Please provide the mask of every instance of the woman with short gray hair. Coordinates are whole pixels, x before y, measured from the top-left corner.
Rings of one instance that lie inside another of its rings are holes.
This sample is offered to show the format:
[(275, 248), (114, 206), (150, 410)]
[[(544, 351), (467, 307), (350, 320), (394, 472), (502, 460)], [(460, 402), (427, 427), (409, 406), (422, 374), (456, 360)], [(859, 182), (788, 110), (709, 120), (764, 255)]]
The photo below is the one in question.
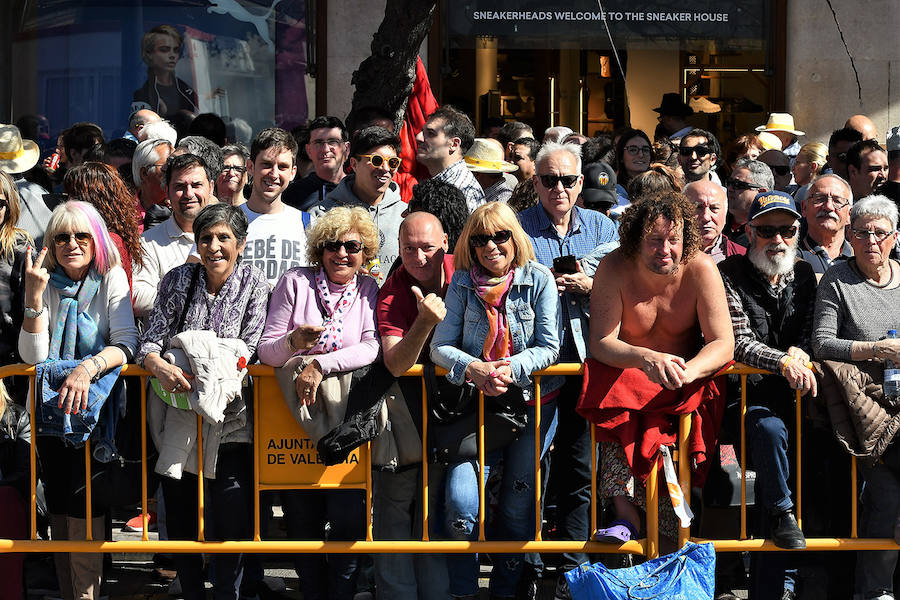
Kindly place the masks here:
[[(865, 509), (860, 520), (859, 535), (865, 538), (900, 538), (900, 445), (889, 436), (865, 434), (870, 430), (884, 431), (894, 409), (890, 406), (895, 400), (882, 394), (885, 359), (900, 363), (900, 339), (888, 338), (888, 331), (900, 328), (900, 263), (889, 257), (897, 240), (898, 209), (890, 199), (879, 195), (862, 198), (851, 210), (849, 240), (854, 252), (853, 257), (835, 264), (825, 272), (817, 290), (812, 346), (817, 359), (821, 361), (820, 393), (827, 396), (834, 388), (841, 398), (836, 402), (827, 401), (831, 413), (833, 406), (846, 404), (847, 418), (833, 417), (832, 422), (836, 432), (850, 453), (867, 459), (859, 461), (861, 476), (864, 482), (862, 500)], [(892, 597), (894, 571), (898, 555), (896, 550), (860, 552), (857, 559), (855, 593), (861, 598)], [(848, 423), (861, 434), (852, 434), (853, 442), (840, 431), (843, 423)]]
[(242, 144), (233, 144), (222, 147), (223, 167), (215, 181), (215, 194), (219, 201), (234, 206), (238, 206), (246, 202), (244, 191), (248, 181), (247, 162), (250, 158), (249, 150)]

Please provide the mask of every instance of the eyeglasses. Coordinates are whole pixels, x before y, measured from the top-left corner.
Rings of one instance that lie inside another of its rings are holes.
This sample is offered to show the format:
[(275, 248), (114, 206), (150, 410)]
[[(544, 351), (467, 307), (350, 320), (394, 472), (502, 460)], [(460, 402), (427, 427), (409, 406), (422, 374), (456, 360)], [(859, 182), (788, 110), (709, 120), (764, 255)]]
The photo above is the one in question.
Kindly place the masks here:
[(839, 210), (844, 208), (849, 205), (849, 199), (829, 194), (820, 193), (809, 197), (808, 199), (813, 205), (818, 206), (824, 205), (830, 200), (831, 200), (835, 208)]
[(246, 167), (235, 165), (225, 165), (222, 170), (222, 172), (229, 171), (233, 171), (239, 174), (243, 174), (247, 171)]
[(872, 237), (879, 243), (884, 241), (894, 233), (891, 231), (875, 230), (871, 231), (863, 229), (851, 229), (852, 235), (857, 239), (867, 241)]
[(330, 138), (325, 140), (314, 140), (309, 144), (315, 148), (321, 148), (325, 146), (333, 147), (337, 147), (344, 143), (342, 140), (335, 138)]
[(777, 233), (784, 239), (790, 239), (797, 235), (798, 231), (798, 227), (794, 225), (777, 226), (767, 225), (750, 225), (756, 232), (759, 237), (767, 239), (774, 238)]
[(486, 246), (490, 241), (497, 245), (507, 242), (511, 239), (512, 233), (510, 230), (501, 230), (491, 234), (475, 234), (470, 237), (470, 242), (472, 246), (478, 248)]
[(760, 189), (763, 187), (761, 186), (736, 179), (732, 178), (727, 180), (726, 187), (736, 190), (740, 190), (742, 191)]
[(679, 148), (679, 154), (683, 157), (691, 157), (695, 152), (698, 158), (703, 159), (712, 152), (707, 146), (701, 145), (694, 146), (683, 146)]
[(338, 252), (343, 247), (348, 254), (358, 254), (363, 248), (363, 244), (356, 240), (349, 240), (345, 241), (329, 241), (322, 244), (323, 248), (331, 252)]
[(60, 233), (54, 236), (54, 243), (58, 246), (62, 246), (68, 244), (73, 237), (79, 246), (86, 247), (90, 244), (93, 238), (91, 234), (86, 232), (78, 232), (74, 233)]
[(640, 154), (648, 156), (651, 154), (651, 150), (650, 146), (644, 146), (630, 145), (623, 148), (632, 156), (636, 156)]
[(558, 175), (549, 174), (545, 175), (539, 175), (539, 180), (544, 188), (551, 189), (556, 187), (557, 183), (561, 182), (564, 188), (569, 189), (575, 186), (581, 176), (577, 175)]
[(360, 158), (367, 158), (370, 164), (375, 168), (380, 168), (386, 162), (390, 170), (395, 170), (402, 164), (402, 159), (398, 157), (390, 157), (386, 158), (378, 154), (372, 154), (368, 155), (360, 155)]

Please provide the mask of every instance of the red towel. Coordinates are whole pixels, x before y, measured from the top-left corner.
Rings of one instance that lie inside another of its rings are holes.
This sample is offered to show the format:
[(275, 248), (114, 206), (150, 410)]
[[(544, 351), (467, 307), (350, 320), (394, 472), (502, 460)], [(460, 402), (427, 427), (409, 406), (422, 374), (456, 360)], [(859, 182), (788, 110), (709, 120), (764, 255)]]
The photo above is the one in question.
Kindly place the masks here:
[(429, 178), (428, 170), (416, 162), (416, 135), (421, 132), (428, 116), (439, 107), (430, 87), (428, 76), (421, 58), (417, 58), (416, 73), (413, 89), (409, 98), (404, 121), (399, 134), (401, 142), (401, 155), (403, 162), (394, 179), (400, 187), (401, 198), (408, 203), (412, 194), (412, 187), (421, 179)]
[(659, 446), (674, 444), (677, 440), (678, 425), (674, 415), (691, 414), (691, 430), (688, 442), (688, 455), (696, 460), (698, 467), (693, 474), (692, 485), (702, 486), (710, 465), (707, 456), (715, 447), (724, 408), (725, 378), (721, 374), (733, 361), (711, 377), (693, 382), (681, 389), (669, 390), (651, 381), (640, 368), (618, 369), (589, 358), (586, 362), (582, 392), (575, 410), (596, 425), (597, 440), (620, 443), (634, 475), (645, 483), (654, 463), (661, 463)]

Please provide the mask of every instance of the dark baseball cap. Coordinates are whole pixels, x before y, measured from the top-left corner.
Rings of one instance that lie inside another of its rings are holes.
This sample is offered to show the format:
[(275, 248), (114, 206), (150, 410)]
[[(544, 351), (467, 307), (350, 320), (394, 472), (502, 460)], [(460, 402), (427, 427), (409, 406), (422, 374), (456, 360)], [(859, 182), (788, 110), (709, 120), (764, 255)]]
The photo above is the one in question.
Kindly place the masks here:
[(797, 209), (795, 201), (793, 197), (785, 192), (775, 191), (767, 191), (756, 195), (749, 208), (748, 221), (752, 221), (756, 218), (764, 214), (777, 210), (783, 210), (790, 213), (797, 218), (802, 217)]
[(615, 172), (610, 165), (604, 162), (596, 162), (585, 165), (583, 169), (584, 181), (582, 195), (584, 206), (589, 209), (604, 210), (619, 203), (616, 190), (617, 179)]

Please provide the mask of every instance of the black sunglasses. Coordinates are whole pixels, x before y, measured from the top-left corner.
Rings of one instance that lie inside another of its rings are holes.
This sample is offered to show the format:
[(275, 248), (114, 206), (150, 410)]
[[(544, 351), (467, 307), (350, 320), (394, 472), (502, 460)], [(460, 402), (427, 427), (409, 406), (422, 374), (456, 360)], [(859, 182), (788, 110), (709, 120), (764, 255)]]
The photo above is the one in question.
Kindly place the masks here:
[(492, 241), (496, 245), (504, 243), (511, 239), (512, 233), (510, 230), (501, 230), (491, 234), (475, 234), (470, 237), (470, 242), (473, 247), (483, 247)]
[(727, 180), (726, 185), (727, 188), (744, 191), (749, 190), (760, 189), (762, 186), (757, 185), (732, 178)]
[(86, 232), (77, 232), (73, 233), (60, 233), (55, 235), (53, 239), (57, 246), (62, 246), (68, 244), (73, 237), (79, 246), (87, 246), (91, 241), (93, 239), (91, 234)]
[(557, 175), (549, 174), (547, 175), (539, 175), (539, 178), (543, 187), (550, 189), (555, 188), (558, 182), (562, 182), (564, 188), (569, 189), (573, 187), (577, 182), (580, 176), (578, 175)]
[(682, 157), (689, 157), (696, 152), (698, 158), (702, 159), (711, 153), (711, 151), (707, 146), (701, 145), (697, 145), (695, 146), (683, 146), (679, 148), (679, 152)]
[(751, 226), (761, 238), (769, 239), (774, 238), (777, 233), (784, 239), (791, 239), (798, 233), (798, 227), (793, 225), (778, 226), (766, 225), (759, 225), (755, 226), (751, 225)]
[(364, 248), (361, 242), (354, 240), (348, 240), (346, 241), (329, 241), (322, 244), (323, 248), (331, 252), (338, 252), (342, 246), (346, 251), (349, 254), (357, 254)]

